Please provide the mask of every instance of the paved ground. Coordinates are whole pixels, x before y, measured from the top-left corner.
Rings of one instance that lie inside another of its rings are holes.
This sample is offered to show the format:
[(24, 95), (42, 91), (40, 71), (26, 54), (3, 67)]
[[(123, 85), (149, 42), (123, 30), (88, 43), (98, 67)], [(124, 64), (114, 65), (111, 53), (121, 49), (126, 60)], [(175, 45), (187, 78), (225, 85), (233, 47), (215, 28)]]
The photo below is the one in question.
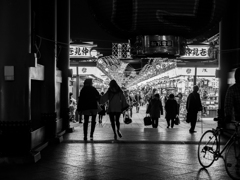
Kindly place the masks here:
[[(197, 122), (195, 130), (198, 132), (190, 135), (189, 132), (190, 124), (186, 123), (183, 119), (179, 125), (175, 125), (174, 128), (167, 128), (167, 124), (163, 115), (160, 119), (158, 128), (156, 129), (151, 126), (144, 126), (143, 119), (145, 116), (145, 106), (141, 107), (139, 114), (138, 112), (137, 114), (133, 108), (133, 116), (132, 118), (133, 122), (127, 125), (123, 123), (123, 119), (122, 115), (120, 120), (121, 124), (121, 131), (123, 136), (118, 143), (137, 143), (141, 142), (148, 143), (176, 143), (180, 144), (191, 143), (197, 143), (201, 136), (207, 129), (211, 129), (217, 127), (217, 122), (213, 121), (213, 118), (202, 118), (202, 120)], [(94, 137), (94, 143), (102, 142), (100, 143), (108, 142), (114, 139), (113, 130), (112, 132), (110, 121), (108, 116), (106, 115), (103, 120), (102, 124), (97, 123), (95, 132)], [(72, 123), (71, 126), (73, 126), (76, 132), (65, 135), (65, 140), (69, 142), (83, 142), (83, 124), (76, 123)], [(89, 125), (89, 132), (90, 130), (90, 123)]]
[(42, 158), (38, 163), (34, 164), (8, 165), (0, 166), (0, 180), (80, 180), (171, 180), (226, 180), (230, 179), (226, 173), (223, 160), (219, 158), (211, 167), (206, 170), (201, 168), (197, 158), (197, 143), (203, 131), (216, 127), (216, 123), (211, 120), (205, 120), (197, 123), (197, 133), (193, 134), (188, 134), (189, 124), (183, 122), (179, 125), (171, 129), (167, 129), (165, 120), (161, 119), (157, 130), (150, 127), (144, 127), (143, 120), (145, 110), (142, 108), (141, 112), (136, 114), (134, 110), (133, 123), (129, 125), (122, 124), (121, 129), (123, 137), (117, 141), (113, 141), (113, 134), (109, 123), (109, 119), (106, 116), (102, 124), (97, 124), (96, 131), (94, 135), (94, 141), (83, 142), (82, 124), (77, 123), (71, 124), (76, 130), (72, 133), (66, 134), (62, 143), (56, 145), (52, 145), (43, 150), (41, 154)]

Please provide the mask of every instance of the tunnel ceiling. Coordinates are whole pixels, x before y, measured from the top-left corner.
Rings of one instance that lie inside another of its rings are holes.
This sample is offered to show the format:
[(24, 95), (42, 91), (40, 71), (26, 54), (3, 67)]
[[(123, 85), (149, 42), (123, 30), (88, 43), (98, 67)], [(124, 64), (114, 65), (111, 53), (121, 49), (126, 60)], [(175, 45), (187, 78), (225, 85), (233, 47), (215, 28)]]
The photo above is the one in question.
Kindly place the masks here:
[[(218, 25), (224, 12), (224, 8), (226, 5), (226, 0), (160, 0), (150, 0), (152, 1), (144, 0), (87, 0), (83, 1), (77, 0), (71, 0), (71, 16), (70, 35), (71, 39), (76, 39), (84, 41), (93, 41), (97, 46), (97, 50), (104, 56), (108, 56), (112, 54), (112, 42), (124, 43), (128, 42), (128, 39), (139, 34), (167, 34), (183, 36), (189, 39), (196, 39), (200, 41), (204, 41), (219, 32), (219, 28)], [(136, 69), (140, 68), (146, 63), (139, 60), (134, 63), (129, 63)]]
[(188, 39), (196, 37), (204, 33), (218, 24), (223, 14), (226, 4), (226, 0), (155, 0), (87, 0), (91, 13), (100, 26), (107, 32), (117, 37), (128, 39), (140, 35), (171, 35), (183, 37)]

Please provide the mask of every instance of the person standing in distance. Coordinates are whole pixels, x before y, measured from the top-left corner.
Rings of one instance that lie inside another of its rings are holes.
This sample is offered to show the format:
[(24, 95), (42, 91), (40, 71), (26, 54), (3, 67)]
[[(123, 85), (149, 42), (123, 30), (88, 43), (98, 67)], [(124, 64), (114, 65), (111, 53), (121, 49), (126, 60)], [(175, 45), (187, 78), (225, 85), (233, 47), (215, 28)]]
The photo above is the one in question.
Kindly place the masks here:
[(235, 76), (234, 74), (235, 80), (235, 84), (229, 87), (226, 93), (224, 106), (225, 120), (228, 122), (232, 121), (230, 120), (240, 121), (240, 67), (238, 67), (235, 72)]
[(139, 113), (141, 102), (141, 98), (140, 93), (138, 90), (135, 95), (136, 105), (136, 113)]
[(198, 92), (199, 88), (196, 84), (193, 88), (193, 92), (189, 94), (189, 96), (187, 98), (186, 108), (187, 110), (189, 120), (190, 118), (191, 127), (189, 131), (190, 133), (194, 133), (196, 132), (195, 129), (196, 124), (197, 120), (197, 117), (198, 111), (202, 111), (202, 106), (200, 96)]
[(77, 106), (77, 102), (73, 97), (73, 93), (71, 92), (70, 91), (69, 96), (70, 104), (69, 102), (70, 117), (70, 121), (73, 121), (71, 122), (76, 123), (75, 117)]
[[(129, 95), (129, 91), (127, 90), (128, 91), (124, 91), (124, 95), (126, 99), (126, 100), (129, 105), (128, 111), (131, 118), (132, 118), (133, 111), (132, 113), (133, 105), (133, 100), (131, 96)], [(123, 119), (125, 116), (126, 110), (125, 112), (124, 110), (123, 115)]]
[[(102, 110), (99, 112), (98, 111), (99, 121), (100, 125), (102, 122), (103, 116), (105, 116), (106, 112), (106, 103), (104, 104), (100, 104), (100, 106)], [(105, 93), (103, 92), (99, 93), (101, 94), (101, 96)]]

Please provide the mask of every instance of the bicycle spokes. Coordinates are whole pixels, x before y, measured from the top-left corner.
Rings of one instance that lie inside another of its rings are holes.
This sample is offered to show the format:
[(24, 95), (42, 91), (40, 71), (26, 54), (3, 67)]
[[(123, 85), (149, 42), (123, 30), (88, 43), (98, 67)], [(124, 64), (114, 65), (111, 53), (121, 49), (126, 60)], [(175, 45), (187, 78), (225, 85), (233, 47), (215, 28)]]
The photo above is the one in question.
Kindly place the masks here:
[(217, 152), (217, 147), (218, 149), (217, 143), (217, 139), (213, 131), (209, 130), (210, 131), (206, 131), (202, 136), (199, 142), (198, 149), (198, 158), (201, 165), (205, 168), (210, 167), (216, 158)]

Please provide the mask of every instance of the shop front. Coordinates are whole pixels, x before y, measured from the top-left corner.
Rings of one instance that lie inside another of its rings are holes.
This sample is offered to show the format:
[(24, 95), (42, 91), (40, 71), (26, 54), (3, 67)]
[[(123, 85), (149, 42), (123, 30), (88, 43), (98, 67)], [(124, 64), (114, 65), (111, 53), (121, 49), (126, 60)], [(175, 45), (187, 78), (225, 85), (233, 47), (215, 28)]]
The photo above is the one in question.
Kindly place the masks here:
[(215, 117), (217, 116), (218, 102), (218, 98), (219, 82), (218, 78), (215, 77), (216, 68), (197, 68), (197, 85), (199, 86), (200, 90), (199, 92), (201, 97), (203, 107), (204, 107), (203, 111), (203, 115), (206, 117)]
[(203, 107), (202, 116), (205, 117), (209, 118), (216, 117), (217, 113), (218, 105), (218, 90), (219, 86), (218, 79), (215, 77), (216, 67), (177, 67), (176, 69), (177, 73), (177, 77), (172, 77), (168, 83), (169, 84), (173, 84), (177, 87), (176, 88), (175, 92), (183, 94), (181, 107), (181, 112), (180, 112), (184, 117), (186, 113), (186, 101), (188, 96), (192, 91), (195, 84), (199, 86), (199, 92), (201, 100)]
[(188, 95), (192, 92), (194, 84), (199, 85), (199, 92), (201, 99), (203, 107), (202, 117), (216, 117), (217, 113), (218, 105), (218, 91), (219, 85), (218, 80), (215, 76), (216, 67), (191, 67), (190, 65), (188, 68), (186, 63), (185, 67), (177, 67), (152, 78), (137, 84), (136, 89), (146, 89), (145, 86), (150, 86), (152, 90), (153, 88), (157, 89), (157, 92), (164, 96), (165, 96), (171, 93), (176, 96), (180, 93), (182, 94), (180, 114), (181, 118), (186, 116), (186, 103)]

